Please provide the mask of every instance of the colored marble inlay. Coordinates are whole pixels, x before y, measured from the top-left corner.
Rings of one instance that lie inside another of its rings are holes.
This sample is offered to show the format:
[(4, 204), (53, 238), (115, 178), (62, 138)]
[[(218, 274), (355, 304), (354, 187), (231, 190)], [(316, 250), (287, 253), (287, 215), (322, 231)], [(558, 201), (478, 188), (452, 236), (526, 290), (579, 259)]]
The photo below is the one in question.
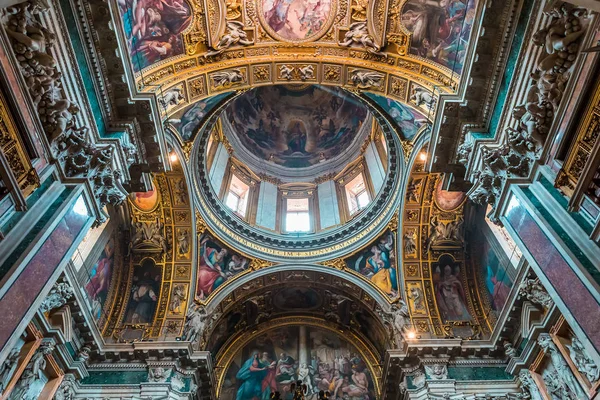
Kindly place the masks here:
[(88, 376), (81, 380), (81, 385), (104, 385), (111, 384), (109, 385), (128, 384), (138, 384), (142, 382), (146, 382), (148, 377), (148, 372), (145, 370), (141, 371), (90, 371)]
[(574, 318), (596, 348), (600, 350), (600, 310), (598, 303), (538, 225), (526, 209), (517, 199), (513, 198), (505, 215), (506, 219), (535, 260)]
[[(0, 301), (0, 309), (4, 310), (2, 321), (0, 325), (0, 349), (4, 346), (29, 309), (71, 248), (75, 245), (74, 241), (91, 218), (87, 209), (82, 205), (83, 197), (79, 197), (60, 220), (52, 232), (45, 240), (41, 247), (28, 263)], [(66, 192), (70, 192), (73, 189), (66, 189), (61, 196)]]
[(544, 175), (540, 175), (538, 179), (542, 185), (548, 192), (573, 219), (589, 236), (592, 233), (593, 227), (591, 223), (579, 212), (572, 212), (568, 211), (568, 201), (553, 185)]
[(471, 367), (448, 367), (448, 378), (462, 381), (467, 380), (513, 380), (514, 378), (511, 374), (507, 373), (504, 368), (490, 367), (473, 368)]
[[(26, 200), (26, 204), (29, 210), (34, 205), (49, 188), (55, 180), (55, 177), (50, 177), (44, 181), (39, 188), (32, 193)], [(1, 227), (0, 226), (0, 231), (6, 236), (18, 223), (23, 217), (27, 211), (19, 211), (14, 213), (6, 223)], [(0, 278), (1, 280), (1, 273)]]
[(523, 190), (523, 191), (528, 198), (552, 228), (584, 267), (595, 281), (600, 284), (600, 272), (583, 252), (570, 236), (563, 228), (561, 224), (556, 221), (550, 212), (545, 208), (537, 197), (527, 188)]

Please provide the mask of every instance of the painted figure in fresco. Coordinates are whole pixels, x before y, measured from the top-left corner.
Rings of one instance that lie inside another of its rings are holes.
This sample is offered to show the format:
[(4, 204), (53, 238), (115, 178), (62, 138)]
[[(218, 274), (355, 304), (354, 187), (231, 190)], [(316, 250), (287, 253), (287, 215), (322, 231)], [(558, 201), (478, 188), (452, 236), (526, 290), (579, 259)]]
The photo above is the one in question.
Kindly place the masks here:
[(239, 388), (237, 393), (236, 400), (262, 399), (263, 390), (262, 385), (263, 380), (268, 374), (268, 369), (273, 367), (270, 365), (264, 366), (259, 357), (259, 352), (255, 351), (252, 355), (242, 366), (236, 375), (236, 379), (243, 382)]
[(209, 241), (209, 237), (205, 235), (200, 244), (200, 250), (199, 265), (197, 283), (197, 293), (200, 298), (204, 298), (212, 293), (212, 291), (224, 282), (227, 278), (225, 271), (225, 258), (229, 252), (224, 248), (219, 249), (212, 247)]
[(367, 110), (352, 95), (341, 93), (339, 89), (314, 86), (292, 90), (284, 86), (263, 86), (255, 89), (235, 99), (227, 109), (227, 119), (238, 133), (241, 144), (260, 159), (268, 161), (274, 164), (290, 168), (305, 168), (333, 158), (344, 151), (356, 138), (366, 118)]
[(458, 71), (462, 70), (462, 64), (464, 60), (465, 52), (471, 29), (474, 5), (474, 1), (462, 0), (409, 0), (403, 8), (401, 19), (404, 26), (413, 34), (411, 44), (411, 51), (419, 56), (427, 58)]
[(264, 366), (268, 366), (266, 375), (263, 380), (261, 385), (262, 393), (262, 399), (265, 400), (270, 399), (271, 393), (277, 392), (276, 369), (277, 363), (271, 359), (268, 352), (263, 352), (261, 360), (261, 364)]
[(96, 319), (100, 319), (101, 316), (102, 306), (108, 292), (112, 267), (114, 258), (114, 238), (111, 238), (107, 243), (99, 259), (92, 268), (90, 272), (90, 280), (85, 287), (87, 293), (92, 303), (92, 313)]
[(180, 119), (171, 119), (170, 122), (178, 125), (178, 130), (180, 133), (182, 138), (187, 141), (192, 137), (194, 129), (198, 127), (206, 114), (207, 102), (203, 101), (200, 101), (195, 104), (182, 115)]
[(300, 126), (300, 122), (296, 121), (292, 129), (288, 132), (288, 136), (289, 140), (287, 144), (288, 148), (287, 154), (292, 154), (297, 152), (306, 154), (306, 148), (307, 136)]
[(185, 0), (120, 0), (119, 4), (121, 8), (132, 61), (136, 72), (158, 61), (172, 56), (181, 53), (183, 49), (180, 33), (188, 27), (191, 21), (191, 12)]
[(499, 271), (494, 272), (491, 266), (489, 264), (487, 267), (488, 271), (487, 275), (488, 281), (486, 282), (492, 296), (492, 303), (494, 310), (501, 310), (508, 298), (510, 291), (510, 287), (503, 281), (502, 277), (498, 277)]
[(139, 281), (135, 275), (131, 295), (132, 311), (128, 317), (128, 322), (135, 324), (140, 323), (151, 323), (152, 321), (158, 298), (158, 283), (160, 280), (160, 276), (152, 277), (150, 271), (145, 271), (143, 277)]
[(396, 268), (394, 260), (394, 239), (392, 233), (388, 232), (380, 239), (378, 243), (371, 246), (368, 251), (362, 255), (354, 262), (356, 270), (370, 279), (373, 284), (392, 297), (396, 295), (398, 289)]
[(458, 269), (454, 272), (451, 265), (445, 264), (440, 274), (439, 265), (435, 273), (439, 275), (439, 279), (435, 286), (436, 292), (436, 298), (441, 312), (447, 320), (470, 320), (471, 318), (466, 306), (466, 298), (463, 286), (461, 282), (456, 275), (458, 274)]
[(295, 360), (290, 356), (285, 353), (281, 353), (278, 361), (276, 367), (276, 378), (277, 382), (286, 384), (295, 381)]

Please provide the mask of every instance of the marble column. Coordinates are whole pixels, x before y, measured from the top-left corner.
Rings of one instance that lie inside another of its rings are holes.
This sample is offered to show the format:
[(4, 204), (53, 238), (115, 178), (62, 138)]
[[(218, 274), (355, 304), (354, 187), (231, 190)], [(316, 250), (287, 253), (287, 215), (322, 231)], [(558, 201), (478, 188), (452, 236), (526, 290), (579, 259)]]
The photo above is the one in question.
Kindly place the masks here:
[(299, 365), (306, 363), (308, 366), (309, 360), (310, 348), (309, 350), (308, 345), (307, 326), (299, 326)]

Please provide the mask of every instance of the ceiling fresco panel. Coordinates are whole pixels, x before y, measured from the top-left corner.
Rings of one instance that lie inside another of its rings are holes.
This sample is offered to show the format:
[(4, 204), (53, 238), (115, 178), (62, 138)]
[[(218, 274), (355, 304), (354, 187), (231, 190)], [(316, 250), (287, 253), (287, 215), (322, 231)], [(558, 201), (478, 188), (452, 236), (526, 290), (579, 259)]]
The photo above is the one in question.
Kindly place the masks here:
[(119, 2), (119, 7), (122, 17), (122, 22), (134, 72), (138, 72), (161, 61), (184, 53), (184, 47), (181, 33), (189, 27), (192, 21), (192, 14), (190, 6), (186, 0), (124, 0)]
[(408, 0), (403, 5), (400, 18), (405, 28), (412, 33), (410, 49), (410, 53), (442, 65), (460, 74), (462, 70), (474, 20), (477, 0), (452, 0), (448, 1), (438, 0), (425, 1), (415, 0)]

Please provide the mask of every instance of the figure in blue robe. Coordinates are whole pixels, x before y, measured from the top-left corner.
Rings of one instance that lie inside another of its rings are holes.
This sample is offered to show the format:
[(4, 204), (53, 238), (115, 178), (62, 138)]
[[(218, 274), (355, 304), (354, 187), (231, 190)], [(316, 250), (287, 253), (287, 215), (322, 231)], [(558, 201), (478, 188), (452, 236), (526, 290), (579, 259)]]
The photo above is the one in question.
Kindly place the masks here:
[(258, 352), (254, 352), (251, 358), (244, 363), (236, 375), (236, 379), (239, 381), (243, 381), (237, 392), (236, 400), (251, 400), (255, 398), (262, 398), (262, 382), (268, 372), (266, 366), (263, 366), (260, 361)]

